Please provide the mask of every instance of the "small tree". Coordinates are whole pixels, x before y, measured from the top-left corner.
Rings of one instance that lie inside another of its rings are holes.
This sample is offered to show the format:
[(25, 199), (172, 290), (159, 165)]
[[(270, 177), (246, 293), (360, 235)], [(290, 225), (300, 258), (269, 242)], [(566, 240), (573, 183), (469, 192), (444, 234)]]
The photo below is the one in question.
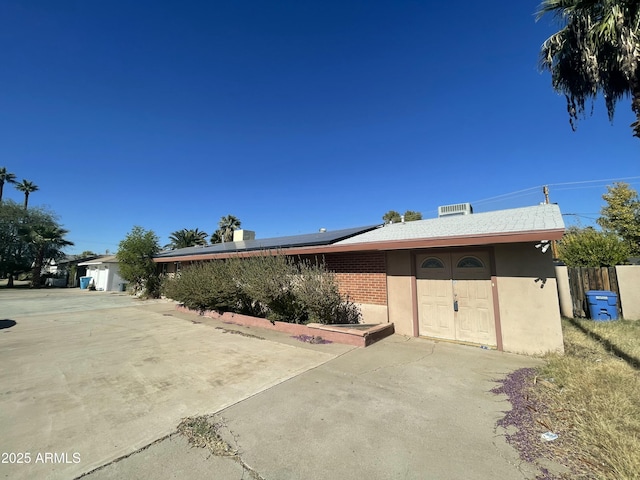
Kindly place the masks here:
[(625, 182), (619, 182), (607, 187), (607, 193), (602, 196), (606, 203), (601, 210), (601, 216), (596, 222), (606, 231), (615, 233), (627, 243), (632, 254), (640, 254), (640, 201), (638, 198), (638, 193)]
[(116, 256), (118, 260), (121, 277), (132, 285), (132, 292), (137, 293), (142, 292), (145, 296), (156, 298), (160, 295), (160, 280), (153, 257), (160, 250), (158, 236), (151, 230), (146, 230), (139, 226), (134, 226), (131, 232), (120, 242)]
[(41, 276), (43, 265), (49, 260), (58, 260), (64, 257), (63, 248), (74, 245), (73, 242), (67, 240), (65, 237), (69, 232), (52, 222), (24, 226), (20, 228), (20, 233), (28, 244), (34, 259), (33, 263), (31, 285), (32, 289), (41, 287)]
[(421, 212), (415, 211), (407, 210), (404, 215), (407, 222), (412, 221), (422, 220), (422, 216)]
[(613, 233), (597, 231), (590, 227), (584, 229), (572, 228), (564, 235), (558, 246), (559, 257), (567, 266), (574, 267), (605, 267), (618, 265), (624, 263), (628, 259), (629, 253), (628, 245)]

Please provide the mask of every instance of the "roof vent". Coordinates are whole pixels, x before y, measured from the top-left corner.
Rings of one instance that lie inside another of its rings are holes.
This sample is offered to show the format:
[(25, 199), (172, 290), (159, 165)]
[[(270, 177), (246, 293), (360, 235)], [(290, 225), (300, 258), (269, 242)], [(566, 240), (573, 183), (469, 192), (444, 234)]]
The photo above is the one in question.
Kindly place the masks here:
[(459, 204), (455, 204), (443, 206), (438, 206), (438, 217), (441, 217), (457, 215), (468, 215), (473, 213), (473, 209), (470, 203), (461, 203)]

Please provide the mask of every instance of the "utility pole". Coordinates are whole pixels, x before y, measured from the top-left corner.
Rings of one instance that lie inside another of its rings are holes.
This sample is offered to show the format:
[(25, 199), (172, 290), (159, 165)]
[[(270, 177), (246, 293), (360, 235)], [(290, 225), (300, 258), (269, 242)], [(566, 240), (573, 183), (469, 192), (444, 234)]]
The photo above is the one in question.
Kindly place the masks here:
[[(556, 242), (557, 241), (553, 240), (551, 242), (552, 253), (554, 260), (558, 258), (558, 254)], [(549, 196), (549, 189), (547, 185), (544, 185), (542, 190), (545, 197), (545, 204), (549, 204), (550, 203)]]

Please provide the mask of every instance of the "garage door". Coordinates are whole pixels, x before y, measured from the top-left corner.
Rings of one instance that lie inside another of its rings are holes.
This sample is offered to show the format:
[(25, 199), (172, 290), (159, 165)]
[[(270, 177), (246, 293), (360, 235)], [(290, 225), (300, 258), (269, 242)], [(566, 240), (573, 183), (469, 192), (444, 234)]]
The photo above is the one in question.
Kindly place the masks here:
[(447, 252), (418, 255), (416, 268), (419, 323), (419, 335), (494, 346), (496, 341), (491, 275), (488, 252)]

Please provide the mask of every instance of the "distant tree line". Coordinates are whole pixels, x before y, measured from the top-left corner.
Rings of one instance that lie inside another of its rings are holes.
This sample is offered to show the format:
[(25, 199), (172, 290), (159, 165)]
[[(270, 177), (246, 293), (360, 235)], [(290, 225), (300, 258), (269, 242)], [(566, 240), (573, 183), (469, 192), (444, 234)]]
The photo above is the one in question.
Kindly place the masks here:
[(407, 210), (403, 215), (398, 212), (393, 210), (390, 210), (384, 214), (382, 218), (386, 224), (391, 223), (400, 223), (404, 220), (406, 222), (422, 220), (422, 212)]

